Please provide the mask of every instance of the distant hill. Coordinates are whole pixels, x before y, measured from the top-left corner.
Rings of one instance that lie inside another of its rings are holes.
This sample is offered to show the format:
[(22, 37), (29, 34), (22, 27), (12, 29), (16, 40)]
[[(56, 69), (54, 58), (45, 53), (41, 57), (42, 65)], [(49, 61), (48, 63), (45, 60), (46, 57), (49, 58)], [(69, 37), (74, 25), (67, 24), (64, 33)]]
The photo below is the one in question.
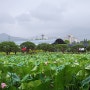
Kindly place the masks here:
[(19, 37), (14, 37), (9, 35), (5, 33), (1, 33), (0, 36), (0, 42), (5, 41), (15, 41), (13, 42), (20, 41), (27, 41), (28, 39), (21, 38)]

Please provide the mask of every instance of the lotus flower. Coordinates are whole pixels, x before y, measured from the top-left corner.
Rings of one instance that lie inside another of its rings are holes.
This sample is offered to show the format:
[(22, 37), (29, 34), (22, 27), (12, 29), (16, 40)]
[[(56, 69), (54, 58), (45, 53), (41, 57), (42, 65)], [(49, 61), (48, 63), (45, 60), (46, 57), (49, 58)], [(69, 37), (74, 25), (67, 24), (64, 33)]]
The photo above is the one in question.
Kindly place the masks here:
[(1, 87), (3, 90), (6, 86), (7, 87), (6, 83), (1, 83)]

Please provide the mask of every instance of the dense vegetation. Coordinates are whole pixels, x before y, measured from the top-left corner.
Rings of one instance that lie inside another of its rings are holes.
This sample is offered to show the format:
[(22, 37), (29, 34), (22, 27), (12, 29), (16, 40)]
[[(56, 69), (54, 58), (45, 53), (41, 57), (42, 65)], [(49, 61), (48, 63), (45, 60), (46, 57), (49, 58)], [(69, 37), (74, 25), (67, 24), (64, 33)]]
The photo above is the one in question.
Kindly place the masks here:
[[(14, 42), (10, 41), (5, 41), (0, 43), (0, 84), (1, 82), (0, 90), (90, 90), (90, 55), (89, 53), (90, 49), (90, 45), (89, 41), (83, 41), (79, 43), (75, 43), (75, 42), (71, 44), (68, 43), (70, 42), (57, 39), (54, 43), (50, 44), (46, 43), (43, 43), (36, 45), (33, 43), (28, 41), (26, 42), (21, 43), (21, 45), (16, 45)], [(18, 51), (18, 55), (17, 53)], [(5, 54), (6, 52), (6, 56)]]
[(39, 53), (30, 55), (29, 54), (11, 55), (5, 56), (1, 55), (0, 58), (0, 83), (5, 83), (6, 87), (2, 89), (5, 90), (90, 90), (90, 54), (63, 54), (59, 52), (51, 52), (53, 53), (47, 52), (43, 52)]
[(3, 41), (5, 42), (1, 42), (0, 45), (0, 50), (1, 52), (5, 52), (7, 55), (11, 53), (9, 52), (14, 52), (16, 54), (19, 50), (20, 49), (18, 45), (17, 46), (14, 42), (8, 41)]
[(52, 52), (57, 52), (70, 53), (68, 52), (73, 53), (89, 52), (90, 50), (90, 41), (88, 40), (89, 41), (85, 40), (78, 43), (73, 42), (72, 45), (71, 43), (70, 45), (68, 41), (63, 41), (62, 39), (58, 39), (56, 40), (55, 41), (55, 42), (51, 44), (47, 43), (43, 43), (36, 45), (32, 42), (28, 41), (24, 42), (19, 45), (16, 45), (14, 42), (10, 41), (5, 41), (0, 43), (0, 51), (3, 52), (4, 52), (8, 55), (12, 52), (14, 52), (16, 55), (17, 52), (21, 52), (21, 50), (24, 54), (24, 52), (28, 53), (32, 51), (39, 50), (47, 51)]

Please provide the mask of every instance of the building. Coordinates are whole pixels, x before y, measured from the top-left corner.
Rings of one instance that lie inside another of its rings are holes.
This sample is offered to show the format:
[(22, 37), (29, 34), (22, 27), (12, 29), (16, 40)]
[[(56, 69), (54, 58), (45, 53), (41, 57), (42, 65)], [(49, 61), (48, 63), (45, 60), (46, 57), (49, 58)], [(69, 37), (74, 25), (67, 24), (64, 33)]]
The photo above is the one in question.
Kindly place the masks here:
[(70, 44), (74, 42), (76, 42), (76, 43), (80, 41), (72, 35), (69, 35), (64, 39), (69, 40)]

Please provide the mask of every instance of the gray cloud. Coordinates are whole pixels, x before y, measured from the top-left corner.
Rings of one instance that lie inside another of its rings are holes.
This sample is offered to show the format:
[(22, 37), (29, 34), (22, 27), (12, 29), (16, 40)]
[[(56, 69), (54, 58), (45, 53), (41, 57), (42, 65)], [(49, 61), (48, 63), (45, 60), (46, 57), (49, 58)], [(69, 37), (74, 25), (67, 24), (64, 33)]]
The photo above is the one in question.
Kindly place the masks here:
[(37, 18), (44, 21), (56, 21), (61, 19), (62, 17), (62, 12), (63, 12), (62, 8), (57, 8), (56, 6), (46, 3), (41, 3), (39, 7), (37, 7), (37, 9), (32, 12), (32, 16), (36, 17)]
[(5, 23), (10, 24), (11, 24), (15, 23), (15, 19), (13, 17), (6, 13), (1, 13), (0, 16), (0, 21), (1, 25), (3, 23), (7, 24)]
[[(2, 0), (4, 1), (0, 1), (0, 31), (1, 29), (0, 33), (5, 32), (16, 36), (25, 37), (35, 36), (39, 34), (39, 35), (43, 33), (45, 34), (52, 33), (58, 35), (57, 33), (59, 33), (61, 36), (63, 32), (64, 33), (66, 33), (62, 35), (68, 34), (74, 34), (74, 35), (79, 37), (80, 35), (80, 33), (82, 33), (82, 37), (84, 37), (87, 33), (88, 37), (90, 33), (89, 31), (90, 27), (89, 22), (90, 24), (90, 9), (89, 11), (90, 5), (90, 0), (42, 0), (44, 1), (40, 0), (14, 0), (16, 1), (8, 0)], [(85, 32), (86, 34), (84, 34)], [(89, 36), (88, 38), (90, 38)], [(4, 14), (5, 13), (7, 14)]]
[(21, 14), (21, 15), (16, 17), (16, 20), (19, 22), (30, 22), (31, 20), (31, 16), (28, 12), (28, 14)]

